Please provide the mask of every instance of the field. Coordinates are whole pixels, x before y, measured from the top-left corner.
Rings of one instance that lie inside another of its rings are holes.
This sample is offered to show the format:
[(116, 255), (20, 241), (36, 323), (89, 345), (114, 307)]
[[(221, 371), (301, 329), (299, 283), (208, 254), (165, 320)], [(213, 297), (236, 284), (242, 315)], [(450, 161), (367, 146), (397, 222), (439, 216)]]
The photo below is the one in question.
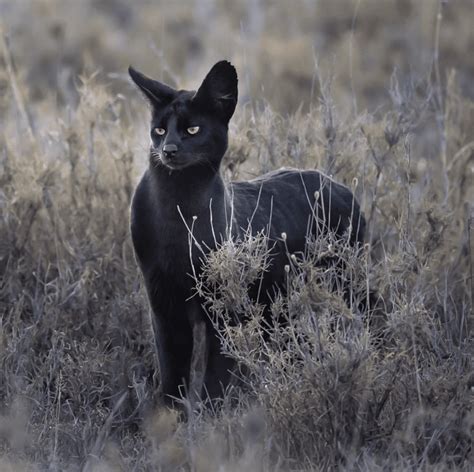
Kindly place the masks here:
[[(231, 1), (21, 0), (0, 0), (0, 471), (165, 471), (474, 470), (474, 402), (473, 278), (474, 266), (474, 10), (472, 0)], [(288, 294), (275, 300), (273, 310), (290, 321), (265, 341), (258, 320), (258, 308), (245, 297), (245, 287), (265, 268), (265, 250), (260, 237), (225, 245), (207, 260), (199, 287), (213, 316), (225, 320), (232, 309), (251, 318), (241, 326), (226, 325), (221, 331), (223, 349), (245, 369), (245, 388), (233, 388), (214, 412), (186, 404), (188, 422), (158, 404), (159, 376), (146, 295), (132, 250), (129, 229), (129, 206), (134, 187), (147, 164), (149, 110), (125, 74), (129, 64), (176, 87), (195, 89), (215, 61), (228, 58), (239, 72), (239, 105), (230, 127), (230, 143), (222, 171), (227, 179), (247, 178), (283, 166), (320, 169), (354, 189), (368, 222), (366, 244), (361, 255), (328, 237), (315, 241), (305, 260), (294, 260), (288, 271)], [(370, 320), (357, 310), (357, 300), (348, 306), (331, 270), (323, 271), (313, 263), (328, 253), (346, 262), (343, 276), (357, 295), (369, 288), (380, 296)]]

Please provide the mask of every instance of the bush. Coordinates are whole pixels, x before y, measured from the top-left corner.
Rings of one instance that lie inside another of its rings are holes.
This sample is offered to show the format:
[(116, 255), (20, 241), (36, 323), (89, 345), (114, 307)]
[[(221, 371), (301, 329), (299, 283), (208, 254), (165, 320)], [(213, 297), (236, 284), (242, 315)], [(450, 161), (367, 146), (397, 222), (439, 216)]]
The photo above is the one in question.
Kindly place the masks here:
[[(226, 243), (207, 258), (197, 288), (206, 297), (209, 314), (218, 324), (224, 350), (238, 362), (245, 385), (232, 387), (217, 410), (189, 409), (186, 423), (173, 412), (155, 407), (159, 377), (146, 297), (131, 248), (128, 226), (130, 198), (136, 181), (145, 164), (147, 140), (144, 106), (113, 92), (104, 74), (82, 75), (72, 98), (28, 95), (24, 65), (17, 70), (9, 47), (3, 40), (0, 73), (0, 405), (0, 470), (297, 470), (472, 469), (473, 395), (474, 388), (472, 327), (473, 275), (473, 152), (474, 106), (462, 74), (441, 72), (441, 80), (410, 81), (395, 73), (390, 84), (390, 102), (373, 111), (344, 110), (345, 82), (351, 82), (342, 72), (331, 86), (312, 65), (315, 102), (282, 116), (267, 102), (253, 101), (239, 109), (233, 122), (224, 172), (227, 177), (245, 177), (284, 165), (320, 169), (354, 189), (367, 218), (367, 245), (358, 252), (328, 235), (312, 241), (305, 256), (289, 259), (286, 293), (275, 296), (271, 308), (274, 318), (285, 323), (262, 324), (262, 308), (248, 297), (245, 287), (257, 281), (267, 263), (264, 234)], [(363, 36), (374, 55), (371, 61), (384, 61), (374, 11), (363, 16)], [(285, 82), (285, 94), (277, 101), (281, 110), (299, 85), (289, 66), (277, 75)], [(378, 84), (377, 93), (368, 100), (381, 100), (380, 85), (388, 80), (367, 75), (364, 90)], [(328, 34), (341, 49), (345, 46), (327, 11)], [(342, 263), (318, 267), (316, 262), (328, 255)], [(444, 36), (449, 38), (458, 12), (448, 19)], [(458, 42), (445, 40), (444, 49), (451, 45), (459, 58)], [(377, 293), (377, 305), (371, 304), (370, 293)], [(453, 38), (467, 38), (459, 28)], [(108, 49), (96, 42), (101, 53)]]

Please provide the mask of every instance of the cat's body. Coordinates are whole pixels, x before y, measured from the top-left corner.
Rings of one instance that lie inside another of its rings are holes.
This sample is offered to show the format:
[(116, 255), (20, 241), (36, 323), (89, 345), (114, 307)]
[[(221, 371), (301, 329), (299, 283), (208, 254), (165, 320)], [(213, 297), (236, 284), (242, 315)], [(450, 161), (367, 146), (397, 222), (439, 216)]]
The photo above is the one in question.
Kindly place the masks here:
[[(317, 172), (292, 169), (275, 171), (250, 181), (224, 184), (219, 171), (220, 162), (227, 147), (227, 127), (237, 101), (237, 78), (234, 67), (224, 61), (215, 65), (206, 78), (197, 93), (173, 90), (131, 69), (130, 74), (152, 105), (152, 144), (149, 167), (138, 186), (133, 199), (131, 225), (133, 242), (138, 262), (143, 273), (150, 302), (154, 315), (155, 333), (160, 361), (162, 389), (166, 399), (181, 396), (185, 391), (179, 386), (188, 385), (193, 346), (202, 341), (206, 346), (204, 385), (210, 397), (219, 396), (227, 384), (232, 362), (221, 354), (219, 342), (214, 330), (193, 290), (194, 281), (190, 274), (200, 271), (202, 252), (215, 249), (217, 244), (230, 235), (238, 241), (248, 229), (253, 233), (263, 230), (274, 245), (270, 268), (265, 275), (261, 292), (264, 302), (266, 293), (283, 282), (287, 253), (304, 251), (307, 236), (322, 228), (329, 229), (341, 237), (348, 236), (352, 244), (363, 240), (365, 222), (352, 193), (345, 187)], [(196, 339), (196, 333), (201, 333), (202, 339)]]

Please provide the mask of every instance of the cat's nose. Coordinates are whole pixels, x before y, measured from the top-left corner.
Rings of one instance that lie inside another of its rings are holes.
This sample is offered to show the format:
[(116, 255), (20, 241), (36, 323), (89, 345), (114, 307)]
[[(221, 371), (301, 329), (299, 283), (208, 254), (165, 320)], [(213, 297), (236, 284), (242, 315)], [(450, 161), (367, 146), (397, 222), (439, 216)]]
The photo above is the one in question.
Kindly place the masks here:
[(174, 144), (167, 144), (163, 146), (163, 153), (165, 157), (170, 158), (174, 157), (178, 149), (176, 145)]

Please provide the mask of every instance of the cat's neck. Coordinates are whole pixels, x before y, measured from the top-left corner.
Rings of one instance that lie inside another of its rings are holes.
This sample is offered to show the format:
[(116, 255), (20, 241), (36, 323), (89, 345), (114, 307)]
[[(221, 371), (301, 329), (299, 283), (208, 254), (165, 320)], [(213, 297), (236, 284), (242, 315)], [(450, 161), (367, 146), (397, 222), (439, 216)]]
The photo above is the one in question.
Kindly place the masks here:
[(172, 170), (163, 165), (150, 163), (149, 171), (153, 184), (155, 196), (160, 203), (160, 207), (164, 210), (168, 209), (174, 213), (178, 205), (184, 214), (198, 214), (209, 211), (209, 206), (212, 199), (212, 205), (226, 205), (226, 188), (219, 169), (214, 169), (209, 166), (191, 166), (178, 170)]

